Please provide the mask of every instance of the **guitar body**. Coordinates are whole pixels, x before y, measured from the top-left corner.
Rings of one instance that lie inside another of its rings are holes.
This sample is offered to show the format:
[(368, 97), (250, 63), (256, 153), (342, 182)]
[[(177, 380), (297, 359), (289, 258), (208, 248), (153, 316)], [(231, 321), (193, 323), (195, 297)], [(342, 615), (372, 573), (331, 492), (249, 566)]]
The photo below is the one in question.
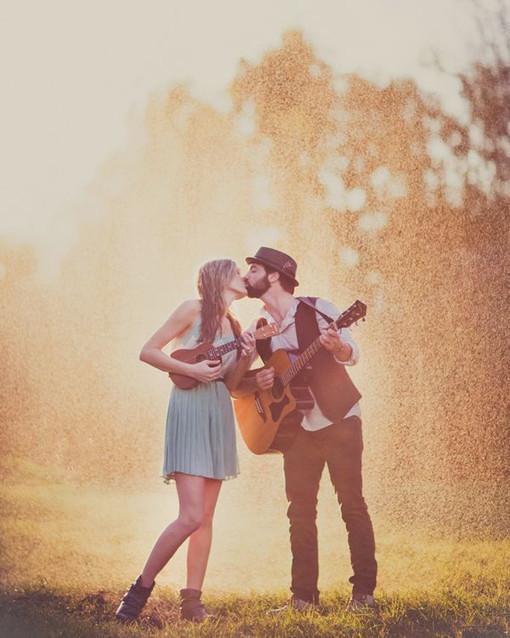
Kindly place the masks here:
[[(180, 349), (172, 352), (170, 356), (180, 361), (193, 364), (208, 359), (207, 353), (213, 346), (213, 344), (207, 341), (206, 343), (202, 343), (191, 349)], [(197, 386), (199, 382), (194, 378), (175, 373), (169, 373), (170, 377), (176, 386), (184, 390), (188, 390)]]
[[(273, 367), (275, 371), (275, 379), (273, 387), (269, 390), (256, 392), (234, 400), (234, 407), (239, 428), (247, 446), (255, 455), (275, 451), (283, 451), (291, 445), (293, 438), (299, 430), (300, 412), (310, 410), (314, 404), (313, 396), (309, 392), (309, 383), (305, 375), (311, 360), (323, 346), (318, 336), (292, 363), (285, 350), (276, 350), (266, 362), (266, 367)], [(358, 299), (331, 324), (337, 330), (348, 327), (359, 319), (364, 319), (368, 307)], [(249, 371), (248, 376), (252, 374), (257, 371)], [(296, 379), (293, 387), (292, 379)]]
[(271, 447), (281, 423), (288, 415), (296, 410), (296, 400), (289, 387), (279, 383), (279, 377), (292, 365), (288, 355), (284, 350), (276, 350), (266, 363), (266, 367), (273, 367), (275, 371), (275, 383), (272, 389), (264, 391), (259, 391), (234, 400), (234, 409), (241, 434), (248, 448), (255, 454), (263, 454), (271, 451)]

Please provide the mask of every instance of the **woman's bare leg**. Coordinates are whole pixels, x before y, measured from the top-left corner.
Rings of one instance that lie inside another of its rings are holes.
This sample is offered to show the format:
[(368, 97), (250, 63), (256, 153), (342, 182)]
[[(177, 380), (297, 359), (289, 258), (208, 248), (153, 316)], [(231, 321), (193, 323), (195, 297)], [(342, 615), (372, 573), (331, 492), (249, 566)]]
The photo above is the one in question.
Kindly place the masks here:
[(205, 508), (206, 478), (198, 476), (176, 473), (175, 477), (179, 500), (179, 517), (165, 528), (157, 540), (148, 558), (141, 575), (143, 587), (150, 587), (158, 573), (162, 570), (183, 542), (199, 528), (203, 521)]
[(189, 542), (187, 556), (187, 582), (186, 587), (190, 589), (201, 590), (205, 576), (212, 539), (212, 522), (215, 508), (222, 483), (222, 480), (206, 479), (204, 499), (204, 512), (201, 526), (189, 537)]

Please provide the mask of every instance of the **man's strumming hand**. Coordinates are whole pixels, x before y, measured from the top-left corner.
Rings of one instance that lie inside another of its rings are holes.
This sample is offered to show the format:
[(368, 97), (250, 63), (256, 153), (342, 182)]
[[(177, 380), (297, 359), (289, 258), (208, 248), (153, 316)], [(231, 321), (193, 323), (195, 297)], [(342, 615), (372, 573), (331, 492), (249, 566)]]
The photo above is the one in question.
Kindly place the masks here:
[(270, 367), (271, 368), (264, 369), (255, 374), (255, 378), (257, 385), (260, 390), (266, 390), (270, 389), (273, 385), (275, 373), (274, 368)]

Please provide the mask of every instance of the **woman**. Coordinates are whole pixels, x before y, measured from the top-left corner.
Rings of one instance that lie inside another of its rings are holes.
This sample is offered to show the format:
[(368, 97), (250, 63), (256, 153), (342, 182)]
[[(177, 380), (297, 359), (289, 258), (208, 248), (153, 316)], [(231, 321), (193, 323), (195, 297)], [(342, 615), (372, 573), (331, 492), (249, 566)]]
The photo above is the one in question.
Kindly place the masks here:
[[(199, 271), (198, 288), (200, 299), (187, 301), (180, 305), (163, 325), (145, 344), (140, 354), (141, 360), (163, 371), (183, 374), (198, 380), (199, 384), (191, 390), (182, 390), (174, 386), (171, 393), (167, 415), (163, 474), (166, 481), (175, 480), (179, 502), (179, 515), (159, 536), (140, 575), (124, 596), (116, 612), (116, 617), (124, 622), (134, 620), (140, 613), (154, 587), (154, 580), (183, 542), (189, 537), (187, 560), (187, 585), (181, 592), (181, 618), (203, 621), (208, 616), (200, 599), (211, 543), (213, 514), (223, 480), (235, 477), (238, 473), (234, 419), (229, 390), (235, 387), (250, 364), (255, 344), (253, 336), (247, 332), (241, 335), (239, 325), (228, 310), (231, 302), (246, 296), (246, 288), (235, 262), (225, 259), (206, 262)], [(192, 347), (199, 342), (212, 342), (217, 346), (239, 337), (242, 344), (241, 354), (231, 350), (221, 361), (203, 361), (192, 364), (181, 362), (166, 355), (162, 350), (173, 338), (178, 338), (182, 347)]]

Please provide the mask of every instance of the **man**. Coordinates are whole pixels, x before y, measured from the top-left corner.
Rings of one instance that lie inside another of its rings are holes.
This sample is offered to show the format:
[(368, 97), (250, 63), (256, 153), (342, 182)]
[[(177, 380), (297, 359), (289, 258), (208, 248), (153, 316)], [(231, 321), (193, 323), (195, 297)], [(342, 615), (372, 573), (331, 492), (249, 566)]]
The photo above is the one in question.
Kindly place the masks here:
[[(262, 246), (254, 256), (246, 259), (250, 267), (244, 278), (249, 297), (259, 298), (265, 303), (261, 314), (267, 321), (280, 323), (280, 333), (258, 349), (263, 360), (276, 350), (285, 349), (291, 358), (298, 355), (319, 336), (323, 347), (312, 359), (309, 374), (309, 386), (314, 406), (302, 411), (302, 420), (290, 445), (283, 451), (286, 495), (289, 503), (288, 512), (292, 558), (291, 608), (302, 611), (311, 609), (319, 603), (318, 578), (318, 550), (316, 520), (317, 495), (323, 467), (327, 465), (347, 529), (353, 576), (349, 579), (353, 586), (349, 609), (375, 608), (373, 593), (376, 583), (377, 566), (372, 525), (362, 493), (361, 459), (363, 447), (359, 401), (360, 396), (344, 367), (356, 364), (359, 357), (358, 348), (347, 329), (336, 331), (324, 315), (336, 320), (340, 313), (334, 305), (322, 299), (296, 298), (293, 294), (297, 285), (295, 260), (286, 253)], [(240, 388), (241, 392), (270, 389), (273, 385), (275, 369), (269, 368), (256, 373), (254, 381), (246, 380)]]

